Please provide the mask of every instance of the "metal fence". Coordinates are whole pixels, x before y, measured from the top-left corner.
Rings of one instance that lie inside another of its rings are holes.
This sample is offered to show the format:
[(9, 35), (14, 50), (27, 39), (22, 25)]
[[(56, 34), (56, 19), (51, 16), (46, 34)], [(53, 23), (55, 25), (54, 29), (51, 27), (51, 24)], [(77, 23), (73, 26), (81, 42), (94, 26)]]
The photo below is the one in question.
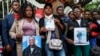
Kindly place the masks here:
[[(4, 15), (9, 14), (11, 12), (10, 5), (12, 2), (13, 1), (15, 0), (0, 0), (0, 19), (4, 18)], [(25, 3), (27, 1), (25, 0), (19, 0), (20, 4)]]
[[(5, 17), (4, 16), (4, 15), (9, 14), (11, 12), (10, 5), (12, 2), (13, 1), (15, 0), (0, 0), (0, 19)], [(21, 3), (19, 4), (26, 3), (30, 3), (35, 6), (39, 8), (41, 8), (45, 5), (40, 3), (39, 3), (35, 0), (17, 0)], [(84, 4), (83, 5), (88, 3), (93, 0), (72, 0), (75, 2), (73, 3), (84, 2)]]

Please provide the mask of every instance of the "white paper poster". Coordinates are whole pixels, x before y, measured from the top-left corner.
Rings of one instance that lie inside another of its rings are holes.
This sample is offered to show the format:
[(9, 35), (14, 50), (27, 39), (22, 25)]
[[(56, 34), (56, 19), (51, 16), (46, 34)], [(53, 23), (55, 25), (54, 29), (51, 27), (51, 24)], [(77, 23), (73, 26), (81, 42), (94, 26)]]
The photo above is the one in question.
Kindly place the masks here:
[(77, 45), (86, 45), (87, 43), (87, 32), (86, 28), (74, 28), (74, 44)]
[(47, 30), (52, 30), (50, 31), (55, 30), (55, 26), (54, 19), (45, 19), (45, 26)]

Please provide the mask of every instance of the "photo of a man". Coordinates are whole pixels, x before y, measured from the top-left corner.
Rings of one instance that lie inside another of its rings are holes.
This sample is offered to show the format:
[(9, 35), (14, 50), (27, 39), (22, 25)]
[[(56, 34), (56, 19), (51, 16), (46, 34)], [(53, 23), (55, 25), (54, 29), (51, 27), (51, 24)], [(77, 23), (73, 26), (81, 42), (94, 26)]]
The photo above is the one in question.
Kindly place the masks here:
[(39, 47), (35, 45), (35, 38), (33, 37), (29, 37), (29, 46), (23, 50), (23, 56), (41, 56), (41, 48), (39, 48)]
[(74, 44), (77, 45), (84, 45), (88, 44), (87, 41), (87, 32), (86, 28), (75, 28), (74, 31)]

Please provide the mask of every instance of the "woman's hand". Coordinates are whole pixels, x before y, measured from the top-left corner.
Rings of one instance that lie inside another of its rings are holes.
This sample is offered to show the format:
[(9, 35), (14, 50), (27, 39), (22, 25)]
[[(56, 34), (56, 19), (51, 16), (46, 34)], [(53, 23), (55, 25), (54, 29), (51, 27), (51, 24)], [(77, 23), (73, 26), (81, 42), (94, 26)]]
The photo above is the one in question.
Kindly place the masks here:
[(45, 27), (41, 27), (40, 31), (42, 32), (46, 32), (46, 28)]
[(43, 35), (41, 35), (42, 39), (45, 39), (45, 36)]
[(22, 38), (22, 35), (21, 34), (17, 34), (16, 37), (17, 39)]
[(19, 41), (23, 40), (22, 39), (22, 35), (21, 34), (17, 34), (16, 36), (16, 40)]

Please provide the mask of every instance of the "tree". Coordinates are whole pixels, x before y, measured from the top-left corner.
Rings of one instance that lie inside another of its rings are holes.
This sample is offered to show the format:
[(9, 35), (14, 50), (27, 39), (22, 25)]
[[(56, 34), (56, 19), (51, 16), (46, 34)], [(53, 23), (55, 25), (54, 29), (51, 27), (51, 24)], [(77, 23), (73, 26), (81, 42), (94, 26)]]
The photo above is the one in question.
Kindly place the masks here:
[(99, 8), (100, 2), (100, 1), (96, 2), (93, 2), (86, 5), (85, 5), (84, 9), (87, 10), (95, 10), (99, 11), (98, 6)]

